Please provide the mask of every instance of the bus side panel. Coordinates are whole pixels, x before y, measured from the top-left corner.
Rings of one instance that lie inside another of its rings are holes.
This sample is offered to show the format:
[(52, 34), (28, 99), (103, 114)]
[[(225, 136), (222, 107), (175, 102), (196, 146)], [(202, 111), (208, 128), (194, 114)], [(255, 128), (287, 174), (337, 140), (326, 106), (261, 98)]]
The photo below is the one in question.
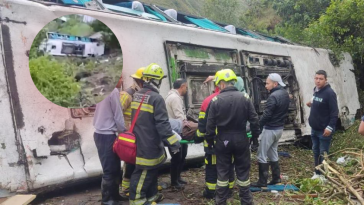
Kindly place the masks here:
[[(0, 30), (0, 117), (0, 182), (0, 198), (9, 195), (8, 191), (26, 191), (28, 188), (26, 181), (26, 172), (20, 156), (23, 154), (22, 149), (19, 154), (18, 149), (22, 147), (16, 145), (20, 142), (17, 139), (18, 135), (15, 124), (13, 105), (11, 94), (14, 98), (18, 93), (10, 91), (10, 87), (9, 80), (14, 81), (14, 76), (6, 71), (6, 69), (12, 67), (11, 50), (10, 44), (7, 42), (3, 42), (9, 40), (9, 27), (6, 25), (1, 25)], [(12, 75), (11, 77), (7, 78), (8, 75)]]

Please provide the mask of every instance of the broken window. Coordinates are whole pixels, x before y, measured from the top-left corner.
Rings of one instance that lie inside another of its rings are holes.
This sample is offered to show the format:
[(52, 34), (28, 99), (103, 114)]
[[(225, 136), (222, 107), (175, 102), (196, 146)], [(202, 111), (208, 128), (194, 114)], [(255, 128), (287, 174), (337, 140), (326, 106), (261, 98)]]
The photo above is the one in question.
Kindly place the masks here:
[(176, 42), (166, 42), (166, 49), (168, 54), (169, 74), (170, 86), (178, 78), (182, 78), (187, 79), (188, 87), (188, 92), (184, 99), (187, 112), (187, 117), (197, 120), (200, 107), (204, 99), (213, 93), (214, 89), (213, 81), (207, 84), (203, 84), (207, 77), (215, 74), (219, 69), (229, 68), (235, 71), (238, 76), (241, 73), (240, 68), (237, 63), (238, 54), (237, 50), (230, 49), (216, 48)]
[(276, 56), (272, 55), (264, 54), (253, 53), (245, 51), (240, 51), (241, 55), (243, 67), (243, 71), (248, 78), (246, 78), (252, 97), (255, 108), (258, 114), (262, 115), (264, 111), (266, 102), (269, 96), (269, 92), (265, 89), (265, 81), (270, 73), (277, 73), (281, 75), (282, 79), (286, 85), (285, 89), (288, 91), (291, 100), (289, 108), (289, 112), (287, 118), (285, 122), (285, 129), (300, 129), (301, 124), (303, 121), (301, 114), (302, 111), (299, 93), (299, 89), (298, 82), (296, 78), (292, 62), (290, 57), (284, 56)]

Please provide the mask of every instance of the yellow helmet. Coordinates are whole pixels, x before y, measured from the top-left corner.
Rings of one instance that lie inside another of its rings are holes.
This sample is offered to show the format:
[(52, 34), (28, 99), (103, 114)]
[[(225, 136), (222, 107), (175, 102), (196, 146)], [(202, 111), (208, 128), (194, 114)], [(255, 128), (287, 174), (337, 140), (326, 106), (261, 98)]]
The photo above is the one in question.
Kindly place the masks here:
[(214, 76), (213, 82), (216, 82), (218, 76), (220, 71), (222, 70), (220, 70), (215, 73), (215, 78)]
[(147, 66), (143, 72), (143, 78), (149, 78), (154, 79), (161, 80), (165, 77), (164, 74), (163, 70), (160, 66), (155, 63), (151, 63), (151, 64)]
[(224, 69), (222, 70), (221, 70), (216, 73), (215, 80), (215, 85), (218, 85), (221, 80), (226, 81), (224, 82), (233, 81), (231, 80), (237, 81), (237, 77), (233, 70), (229, 69)]
[(145, 70), (145, 67), (143, 67), (139, 68), (133, 75), (131, 75), (132, 78), (137, 79), (142, 79), (143, 75), (143, 71)]

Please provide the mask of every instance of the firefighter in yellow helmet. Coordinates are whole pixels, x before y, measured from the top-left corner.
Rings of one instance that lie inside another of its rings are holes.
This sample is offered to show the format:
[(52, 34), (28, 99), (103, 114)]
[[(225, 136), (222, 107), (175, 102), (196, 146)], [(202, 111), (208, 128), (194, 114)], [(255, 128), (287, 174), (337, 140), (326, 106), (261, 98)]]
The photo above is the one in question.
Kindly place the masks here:
[[(120, 100), (124, 117), (125, 122), (125, 126), (127, 130), (130, 128), (131, 122), (131, 106), (133, 95), (143, 87), (144, 80), (143, 82), (142, 77), (143, 72), (145, 69), (145, 67), (140, 67), (133, 75), (129, 76), (134, 79), (134, 81), (133, 85), (123, 91), (120, 92)], [(122, 194), (128, 197), (129, 195), (130, 179), (133, 172), (135, 168), (135, 165), (126, 163), (124, 163), (123, 170), (123, 178), (121, 186), (122, 186)]]
[[(215, 202), (219, 205), (225, 204), (229, 196), (229, 171), (234, 158), (235, 168), (237, 178), (236, 183), (239, 187), (239, 193), (241, 204), (253, 204), (253, 198), (249, 188), (250, 186), (249, 174), (250, 166), (250, 145), (246, 130), (247, 121), (249, 121), (252, 134), (255, 137), (259, 135), (259, 121), (258, 116), (251, 101), (248, 99), (234, 86), (238, 78), (231, 69), (223, 69), (216, 75), (215, 84), (220, 88), (220, 94), (214, 97), (210, 103), (208, 109), (208, 114), (205, 139), (210, 147), (215, 149), (216, 159), (217, 178)], [(217, 128), (217, 136), (214, 135)]]
[(138, 204), (147, 204), (163, 200), (163, 195), (158, 193), (158, 169), (165, 161), (167, 157), (164, 146), (168, 146), (173, 153), (179, 152), (180, 144), (177, 137), (173, 132), (168, 117), (166, 106), (163, 98), (159, 93), (159, 88), (164, 77), (165, 78), (163, 70), (159, 65), (152, 63), (143, 70), (143, 80), (145, 81), (141, 90), (135, 93), (131, 105), (133, 119), (144, 95), (145, 97), (143, 102), (133, 131), (136, 137), (137, 149), (137, 153), (135, 169), (131, 177), (130, 184), (130, 192), (129, 201), (131, 205)]

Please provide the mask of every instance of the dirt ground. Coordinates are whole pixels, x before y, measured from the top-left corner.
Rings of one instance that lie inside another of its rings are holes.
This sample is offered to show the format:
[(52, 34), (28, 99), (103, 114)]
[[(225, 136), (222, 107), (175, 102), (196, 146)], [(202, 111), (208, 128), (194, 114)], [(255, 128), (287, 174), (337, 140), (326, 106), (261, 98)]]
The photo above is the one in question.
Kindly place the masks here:
[[(79, 185), (37, 196), (36, 200), (31, 203), (33, 205), (88, 205), (100, 204), (101, 195), (100, 188), (100, 181), (98, 180)], [(169, 188), (164, 189), (162, 192), (166, 198), (159, 204), (181, 204), (185, 205), (200, 204), (214, 204), (212, 200), (207, 200), (202, 197), (202, 192), (204, 188), (204, 166), (196, 168), (196, 166), (191, 165), (182, 173), (182, 177), (188, 181), (188, 185), (185, 187), (184, 191), (178, 192), (173, 191)], [(282, 183), (295, 183), (295, 180), (310, 177), (313, 173), (313, 159), (311, 151), (307, 149), (298, 148), (293, 146), (280, 146), (279, 149), (280, 154), (281, 172), (286, 178)], [(304, 204), (303, 199), (292, 199), (287, 192), (280, 192), (278, 195), (270, 192), (254, 192), (253, 195), (255, 204)], [(255, 163), (255, 153), (252, 153), (251, 181), (255, 181), (257, 178), (257, 166)], [(240, 204), (238, 194), (238, 187), (235, 185), (233, 198), (229, 199), (228, 204)], [(169, 183), (170, 177), (166, 169), (160, 174), (159, 182), (164, 182)], [(291, 157), (282, 156), (288, 153)], [(129, 204), (126, 200), (123, 204)]]

